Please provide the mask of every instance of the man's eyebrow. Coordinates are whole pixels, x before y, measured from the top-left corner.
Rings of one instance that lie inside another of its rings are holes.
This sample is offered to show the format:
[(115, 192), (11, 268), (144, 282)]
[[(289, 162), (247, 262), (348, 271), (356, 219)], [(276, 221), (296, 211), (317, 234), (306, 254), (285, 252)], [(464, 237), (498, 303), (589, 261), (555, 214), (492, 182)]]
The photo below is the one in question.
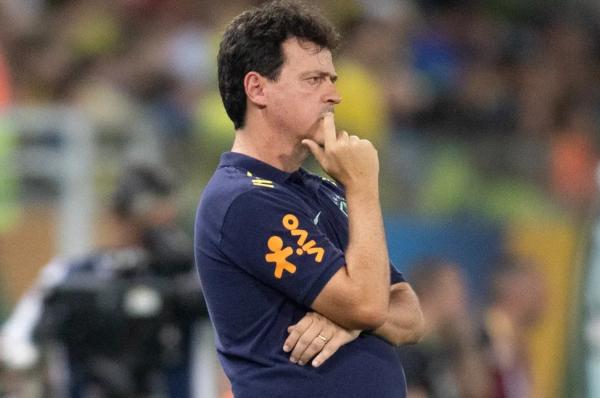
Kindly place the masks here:
[(319, 76), (320, 77), (330, 77), (332, 82), (336, 82), (338, 80), (338, 76), (335, 74), (330, 73), (319, 70), (311, 70), (313, 71), (308, 71), (301, 74), (301, 77), (304, 78), (315, 74)]

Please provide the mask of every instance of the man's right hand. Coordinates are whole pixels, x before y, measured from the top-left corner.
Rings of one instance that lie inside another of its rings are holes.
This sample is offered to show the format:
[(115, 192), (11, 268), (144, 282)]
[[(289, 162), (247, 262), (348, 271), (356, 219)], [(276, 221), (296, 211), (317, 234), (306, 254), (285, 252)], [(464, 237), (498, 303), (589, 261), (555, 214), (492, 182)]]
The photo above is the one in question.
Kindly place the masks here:
[(379, 163), (377, 151), (370, 141), (351, 135), (344, 131), (336, 132), (334, 117), (332, 112), (326, 112), (320, 122), (318, 134), (324, 138), (324, 144), (323, 148), (315, 140), (307, 139), (302, 140), (302, 144), (308, 147), (326, 173), (343, 184), (348, 191), (357, 188), (366, 189), (372, 192), (378, 192), (378, 183)]
[(323, 139), (323, 147), (313, 140), (305, 139), (301, 142), (309, 148), (323, 169), (331, 176), (344, 185), (347, 205), (348, 227), (348, 243), (344, 251), (346, 265), (334, 274), (312, 303), (312, 309), (348, 330), (361, 329), (377, 329), (385, 323), (389, 307), (390, 289), (390, 268), (380, 204), (378, 179), (379, 163), (377, 152), (369, 141), (354, 136), (350, 136), (345, 132), (336, 132), (333, 113), (325, 113), (316, 132), (317, 139)]

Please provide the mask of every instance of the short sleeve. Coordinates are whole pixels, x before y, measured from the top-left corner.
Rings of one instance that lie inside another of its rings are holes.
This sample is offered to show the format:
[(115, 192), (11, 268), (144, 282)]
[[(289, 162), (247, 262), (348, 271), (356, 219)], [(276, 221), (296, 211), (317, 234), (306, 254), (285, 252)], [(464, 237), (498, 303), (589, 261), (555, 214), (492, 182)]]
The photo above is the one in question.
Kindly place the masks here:
[(345, 263), (344, 255), (313, 222), (314, 216), (300, 200), (289, 194), (275, 190), (257, 189), (244, 193), (234, 200), (226, 214), (220, 235), (220, 247), (224, 255), (233, 263), (264, 283), (296, 302), (309, 307), (328, 281)]

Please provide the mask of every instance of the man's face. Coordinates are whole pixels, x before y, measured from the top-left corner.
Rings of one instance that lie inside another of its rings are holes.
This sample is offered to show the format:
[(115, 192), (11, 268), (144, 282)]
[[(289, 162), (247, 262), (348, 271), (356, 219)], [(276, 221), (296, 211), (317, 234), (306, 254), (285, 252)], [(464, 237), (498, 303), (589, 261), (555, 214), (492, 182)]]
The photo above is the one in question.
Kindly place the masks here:
[(264, 111), (269, 123), (288, 137), (298, 141), (304, 138), (310, 138), (323, 145), (323, 138), (318, 128), (319, 120), (325, 112), (333, 111), (333, 107), (341, 101), (334, 84), (337, 78), (333, 64), (331, 52), (327, 49), (323, 49), (311, 42), (301, 41), (296, 38), (290, 38), (282, 44), (284, 60), (279, 77), (274, 81), (267, 81), (265, 88), (268, 101)]

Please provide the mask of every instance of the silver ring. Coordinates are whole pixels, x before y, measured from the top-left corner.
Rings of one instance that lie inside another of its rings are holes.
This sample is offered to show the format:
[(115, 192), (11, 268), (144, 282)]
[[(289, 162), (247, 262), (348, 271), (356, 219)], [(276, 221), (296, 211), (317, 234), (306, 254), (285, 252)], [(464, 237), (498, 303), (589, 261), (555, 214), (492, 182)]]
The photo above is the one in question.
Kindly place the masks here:
[(317, 337), (325, 342), (327, 342), (328, 338), (327, 338), (324, 336), (320, 334), (317, 336)]

